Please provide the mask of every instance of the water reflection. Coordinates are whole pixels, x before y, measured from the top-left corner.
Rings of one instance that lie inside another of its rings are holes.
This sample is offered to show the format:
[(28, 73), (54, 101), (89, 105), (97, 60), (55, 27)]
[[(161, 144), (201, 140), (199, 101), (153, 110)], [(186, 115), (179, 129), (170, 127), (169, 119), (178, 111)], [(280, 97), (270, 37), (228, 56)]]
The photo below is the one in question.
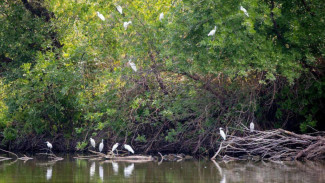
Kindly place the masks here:
[(46, 179), (49, 180), (52, 178), (52, 166), (48, 167), (47, 166)]
[(96, 167), (95, 162), (92, 162), (90, 168), (90, 177), (93, 177), (95, 173), (95, 169)]
[[(36, 158), (25, 163), (22, 161), (13, 161), (0, 162), (0, 182), (71, 182), (123, 182), (127, 183), (140, 182), (160, 182), (195, 183), (216, 182), (220, 183), (253, 182), (277, 182), (294, 183), (298, 182), (311, 183), (325, 182), (325, 163), (323, 162), (236, 162), (191, 161), (171, 162), (162, 162), (158, 167), (157, 162), (142, 163), (138, 162), (122, 162), (102, 161), (76, 160), (72, 158), (66, 158), (62, 161), (55, 163), (51, 162), (47, 159), (38, 159)], [(123, 173), (119, 172), (121, 167), (123, 168)]]
[(124, 168), (124, 176), (127, 178), (131, 176), (134, 169), (134, 163), (132, 163), (132, 164)]
[(101, 180), (104, 180), (104, 173), (103, 166), (101, 165), (99, 165), (99, 176)]
[(114, 173), (114, 175), (118, 175), (118, 171), (119, 167), (118, 163), (114, 162), (112, 162), (112, 166)]

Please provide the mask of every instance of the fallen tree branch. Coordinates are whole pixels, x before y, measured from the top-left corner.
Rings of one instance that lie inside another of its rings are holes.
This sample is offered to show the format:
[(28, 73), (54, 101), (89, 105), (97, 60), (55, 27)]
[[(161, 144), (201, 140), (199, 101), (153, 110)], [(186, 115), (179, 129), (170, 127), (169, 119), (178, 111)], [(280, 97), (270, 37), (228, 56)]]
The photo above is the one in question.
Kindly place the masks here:
[(322, 136), (312, 136), (304, 134), (302, 135), (291, 132), (281, 129), (265, 131), (254, 131), (254, 133), (247, 133), (249, 134), (243, 137), (241, 133), (239, 136), (233, 135), (229, 136), (226, 140), (220, 143), (220, 147), (211, 160), (215, 159), (222, 151), (223, 154), (222, 159), (252, 159), (275, 160), (285, 160), (308, 159), (312, 160), (319, 159), (325, 159), (325, 138)]

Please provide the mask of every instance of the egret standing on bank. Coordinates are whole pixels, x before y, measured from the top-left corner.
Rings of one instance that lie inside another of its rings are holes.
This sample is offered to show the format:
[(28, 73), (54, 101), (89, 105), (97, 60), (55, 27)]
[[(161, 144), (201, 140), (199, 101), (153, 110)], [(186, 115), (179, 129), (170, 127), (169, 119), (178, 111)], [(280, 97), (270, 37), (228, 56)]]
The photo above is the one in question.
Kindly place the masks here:
[(134, 151), (130, 145), (126, 144), (124, 144), (124, 148), (126, 149), (133, 154), (134, 154)]
[(159, 16), (159, 21), (161, 22), (164, 17), (164, 13), (161, 13)]
[(97, 10), (97, 16), (103, 21), (105, 21), (105, 17), (99, 12)]
[(225, 140), (226, 140), (226, 135), (224, 131), (223, 132), (223, 128), (219, 128), (221, 137)]
[(116, 6), (116, 7), (119, 13), (122, 14), (123, 14), (123, 11), (121, 6), (119, 5)]
[(247, 11), (244, 7), (240, 6), (240, 10), (243, 11), (246, 16), (249, 17), (249, 15)]
[(253, 132), (254, 130), (254, 123), (252, 121), (250, 124), (250, 132)]
[(118, 151), (116, 150), (119, 145), (119, 143), (115, 143), (117, 144), (114, 144), (112, 148), (112, 150), (113, 154), (114, 153), (115, 149), (118, 155)]
[(51, 151), (52, 147), (53, 147), (51, 143), (47, 141), (44, 143), (47, 143), (47, 146), (50, 151)]
[(208, 36), (214, 36), (216, 32), (216, 28), (217, 28), (215, 25), (214, 29), (209, 32)]
[(128, 28), (129, 24), (132, 24), (132, 21), (127, 21), (129, 22), (124, 22), (123, 27), (124, 25), (125, 30), (127, 30), (127, 26)]
[(96, 144), (94, 139), (92, 138), (90, 138), (91, 145), (94, 149), (95, 147)]
[(99, 146), (99, 152), (102, 152), (104, 146), (103, 142), (103, 138)]
[(128, 62), (132, 69), (136, 72), (137, 72), (137, 69), (135, 63), (132, 62), (130, 58), (129, 61), (130, 62)]

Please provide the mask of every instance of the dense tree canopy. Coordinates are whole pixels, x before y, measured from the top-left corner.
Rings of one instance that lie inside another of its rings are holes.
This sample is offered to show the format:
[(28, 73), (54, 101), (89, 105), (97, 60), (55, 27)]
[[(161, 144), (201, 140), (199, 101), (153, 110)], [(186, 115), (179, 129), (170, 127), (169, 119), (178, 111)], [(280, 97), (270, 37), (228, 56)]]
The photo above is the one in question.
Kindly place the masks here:
[[(196, 153), (208, 153), (215, 148), (215, 143), (220, 137), (217, 132), (220, 126), (227, 127), (229, 132), (241, 129), (253, 120), (259, 130), (280, 127), (302, 132), (309, 132), (315, 129), (324, 129), (324, 98), (325, 8), (322, 0), (299, 0), (295, 1), (277, 0), (132, 0), (5, 0), (0, 2), (0, 130), (1, 144), (24, 149), (37, 148), (37, 144), (27, 142), (39, 137), (60, 140), (61, 148), (84, 149), (90, 136), (107, 139), (109, 145), (119, 141), (131, 143), (142, 151), (182, 151)], [(137, 71), (132, 70), (128, 61), (135, 63)], [(212, 36), (207, 35), (216, 25), (216, 33)], [(115, 8), (119, 5), (124, 9), (122, 14)], [(97, 12), (101, 13), (106, 20), (99, 18)], [(133, 22), (125, 28), (124, 24), (129, 21)], [(159, 20), (160, 13), (164, 13), (164, 18)]]

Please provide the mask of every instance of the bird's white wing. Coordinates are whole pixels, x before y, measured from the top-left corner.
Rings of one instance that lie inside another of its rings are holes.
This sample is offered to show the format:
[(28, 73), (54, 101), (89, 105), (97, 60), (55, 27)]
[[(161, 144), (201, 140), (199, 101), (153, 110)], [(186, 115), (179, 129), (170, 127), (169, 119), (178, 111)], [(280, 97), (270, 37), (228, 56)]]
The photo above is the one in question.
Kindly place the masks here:
[(91, 145), (95, 148), (95, 140), (91, 138), (90, 141), (91, 141)]
[(134, 63), (130, 60), (129, 59), (129, 63), (132, 69), (136, 72), (137, 72), (137, 69), (135, 63)]
[(103, 148), (104, 145), (102, 141), (99, 146), (99, 150), (100, 152), (104, 149)]
[(114, 146), (113, 144), (112, 151), (115, 151), (117, 149), (118, 145), (119, 144), (115, 144)]
[(243, 11), (246, 16), (249, 17), (249, 15), (247, 11), (244, 7), (242, 7), (241, 5), (240, 10)]
[(215, 25), (214, 29), (213, 29), (209, 32), (208, 36), (212, 36), (215, 35), (216, 31), (216, 27)]
[(125, 148), (126, 149), (132, 153), (134, 154), (134, 151), (131, 146), (127, 145), (124, 146)]
[(253, 132), (254, 130), (254, 123), (252, 121), (250, 124), (250, 132)]
[(164, 14), (162, 12), (159, 16), (159, 21), (162, 21), (163, 17), (164, 19)]
[(215, 31), (214, 29), (210, 31), (208, 35), (209, 36), (213, 36), (215, 34), (216, 30)]
[(105, 18), (101, 13), (97, 12), (98, 17), (102, 20), (105, 21)]
[(220, 130), (220, 134), (224, 140), (226, 140), (226, 136), (223, 130)]
[(123, 11), (121, 6), (119, 5), (116, 6), (116, 7), (119, 13), (122, 14), (123, 14)]

